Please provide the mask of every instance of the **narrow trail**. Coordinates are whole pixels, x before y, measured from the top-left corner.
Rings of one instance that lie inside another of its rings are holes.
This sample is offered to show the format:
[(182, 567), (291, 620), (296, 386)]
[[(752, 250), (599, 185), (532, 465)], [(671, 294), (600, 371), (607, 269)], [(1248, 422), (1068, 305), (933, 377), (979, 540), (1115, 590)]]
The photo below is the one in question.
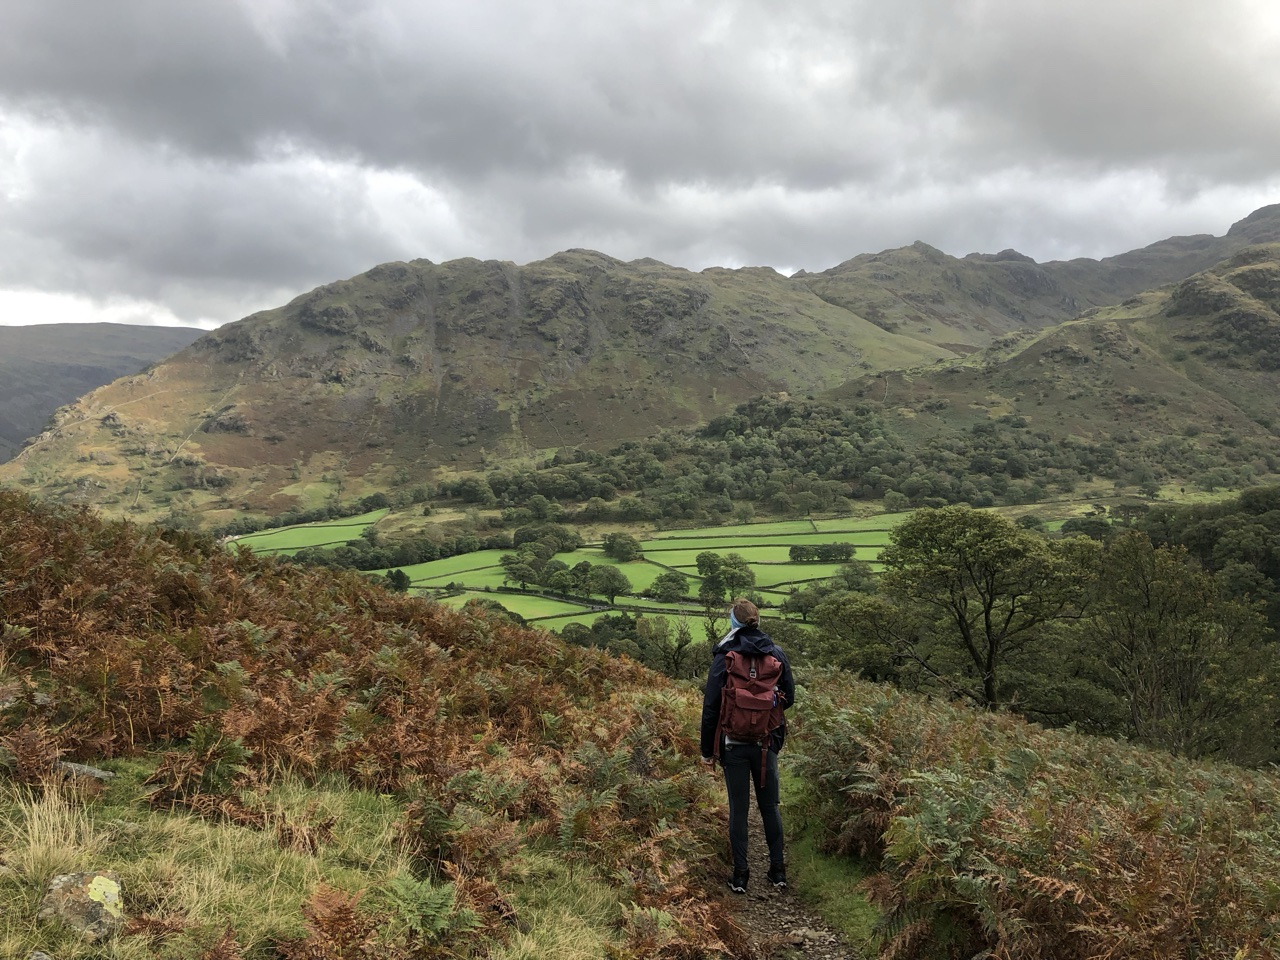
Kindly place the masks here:
[(844, 942), (839, 933), (829, 926), (789, 889), (777, 891), (766, 880), (769, 864), (767, 850), (757, 812), (753, 805), (749, 827), (748, 857), (751, 878), (746, 896), (730, 895), (739, 908), (735, 919), (747, 933), (751, 946), (750, 960), (867, 960), (868, 955)]

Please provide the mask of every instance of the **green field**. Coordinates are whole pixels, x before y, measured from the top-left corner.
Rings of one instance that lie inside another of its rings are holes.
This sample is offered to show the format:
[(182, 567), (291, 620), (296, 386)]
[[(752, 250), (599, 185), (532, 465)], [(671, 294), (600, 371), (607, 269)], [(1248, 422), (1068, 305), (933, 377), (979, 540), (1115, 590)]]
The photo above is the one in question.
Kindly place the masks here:
[[(621, 613), (633, 613), (627, 610), (608, 610), (590, 613), (546, 618), (531, 622), (530, 625), (559, 632), (566, 624), (573, 623), (589, 626), (599, 617), (607, 614), (614, 615)], [(644, 618), (666, 619), (674, 630), (680, 617), (675, 615), (643, 613)], [(690, 613), (686, 618), (690, 623), (695, 639), (702, 637), (701, 625), (693, 622), (699, 618)]]
[[(498, 550), (484, 550), (448, 558), (411, 565), (399, 568), (415, 583), (426, 581), (443, 580), (439, 585), (443, 586), (454, 575), (496, 567), (501, 556), (508, 551)], [(388, 570), (375, 571), (381, 574), (389, 572)]]
[(755, 575), (757, 588), (763, 589), (785, 587), (792, 585), (800, 586), (805, 583), (832, 577), (842, 564), (835, 563), (757, 564), (753, 563), (749, 565)]
[[(739, 555), (750, 563), (767, 563), (792, 564), (789, 556), (790, 544), (778, 544), (766, 546), (757, 545), (736, 547), (712, 551), (723, 555), (731, 553)], [(680, 568), (696, 568), (696, 556), (706, 551), (702, 549), (694, 550), (668, 550), (647, 552), (646, 557), (665, 565)], [(856, 549), (852, 559), (872, 560), (879, 555), (882, 546), (866, 546)], [(814, 566), (814, 563), (794, 563), (798, 567)]]
[[(657, 577), (673, 568), (689, 577), (690, 594), (696, 596), (699, 580), (695, 559), (701, 552), (736, 553), (746, 558), (756, 578), (756, 588), (774, 603), (781, 603), (794, 588), (834, 575), (840, 563), (792, 563), (789, 554), (791, 546), (844, 542), (855, 544), (854, 559), (873, 563), (888, 541), (889, 523), (884, 517), (866, 519), (796, 520), (662, 532), (640, 542), (646, 559), (622, 563), (604, 555), (598, 544), (587, 545), (575, 551), (556, 555), (556, 559), (571, 567), (580, 562), (618, 567), (632, 584), (633, 595), (617, 597), (616, 612), (642, 613), (647, 616), (699, 616), (695, 602), (686, 607), (643, 599)], [(409, 577), (413, 589), (425, 595), (453, 583), (465, 592), (440, 601), (456, 609), (475, 597), (494, 600), (521, 616), (551, 629), (571, 622), (590, 623), (602, 613), (588, 609), (593, 605), (606, 606), (599, 597), (580, 604), (532, 594), (497, 592), (498, 588), (511, 586), (499, 561), (508, 550), (490, 549), (398, 568)], [(259, 553), (288, 554), (305, 547), (345, 543), (381, 519), (388, 511), (382, 510), (355, 517), (321, 523), (307, 524), (247, 535), (236, 540)]]
[[(787, 536), (801, 534), (811, 534), (819, 531), (812, 520), (789, 520), (785, 521), (687, 529), (655, 534), (652, 540), (684, 540), (688, 539), (708, 541), (726, 538), (743, 537), (752, 538), (760, 536)], [(827, 521), (833, 523), (849, 523), (848, 529), (853, 529), (854, 521)]]
[(647, 553), (690, 550), (694, 544), (702, 545), (697, 549), (708, 549), (718, 553), (734, 551), (741, 547), (760, 546), (788, 547), (794, 545), (818, 545), (836, 542), (847, 542), (856, 545), (887, 545), (890, 531), (886, 529), (877, 531), (834, 531), (826, 533), (755, 535), (739, 535), (711, 540), (700, 538), (679, 539), (653, 538), (642, 542)]
[(685, 603), (672, 603), (636, 597), (625, 597), (619, 596), (615, 605), (621, 608), (634, 609), (644, 612), (660, 612), (701, 616), (703, 612), (700, 604), (692, 599)]
[[(452, 608), (461, 608), (468, 600), (476, 599), (496, 601), (509, 610), (528, 620), (550, 617), (570, 616), (585, 613), (589, 609), (582, 604), (576, 604), (538, 595), (490, 592), (469, 591), (458, 595), (441, 598), (439, 602)], [(592, 617), (600, 615), (591, 613)]]
[(444, 587), (451, 583), (474, 589), (487, 587), (493, 588), (511, 585), (506, 580), (506, 574), (502, 567), (494, 564), (483, 568), (461, 572), (441, 574), (435, 576), (415, 578), (410, 574), (412, 586), (433, 587)]
[(814, 520), (813, 524), (817, 531), (828, 533), (839, 531), (887, 531), (910, 516), (910, 512), (890, 514), (881, 514), (866, 518), (859, 519), (845, 518)]
[(552, 617), (536, 621), (530, 625), (549, 630), (557, 631), (570, 623), (574, 623), (589, 627), (597, 619), (605, 613), (614, 613), (618, 611), (605, 611), (582, 614)]
[(236, 538), (232, 543), (247, 546), (256, 553), (289, 554), (308, 547), (340, 545), (360, 537), (363, 532), (387, 514), (389, 510), (379, 509), (362, 515), (251, 533)]
[(650, 589), (654, 580), (663, 573), (668, 572), (663, 566), (643, 560), (621, 563), (596, 551), (580, 550), (569, 554), (558, 554), (556, 559), (562, 559), (571, 567), (584, 559), (595, 565), (604, 565), (617, 567), (628, 578), (636, 592), (642, 593)]
[[(461, 609), (469, 600), (476, 599), (494, 601), (528, 621), (530, 625), (558, 631), (570, 622), (589, 626), (601, 615), (623, 613), (650, 618), (668, 619), (673, 629), (681, 617), (691, 622), (700, 618), (701, 612), (695, 608), (681, 609), (673, 605), (645, 604), (642, 611), (620, 597), (617, 609), (591, 610), (586, 606), (535, 595), (525, 595), (503, 592), (468, 591), (458, 595), (441, 598), (437, 601), (453, 609)], [(671, 612), (654, 612), (651, 607), (664, 606)]]

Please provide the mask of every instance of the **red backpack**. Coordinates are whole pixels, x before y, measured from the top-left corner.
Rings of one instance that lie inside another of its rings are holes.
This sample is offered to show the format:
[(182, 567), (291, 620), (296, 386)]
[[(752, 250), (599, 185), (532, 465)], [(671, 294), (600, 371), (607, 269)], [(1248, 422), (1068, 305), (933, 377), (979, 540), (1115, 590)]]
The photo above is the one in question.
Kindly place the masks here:
[(725, 653), (726, 675), (721, 697), (721, 707), (714, 754), (718, 760), (724, 736), (737, 742), (761, 745), (761, 768), (759, 782), (763, 787), (765, 776), (765, 754), (772, 732), (783, 725), (784, 698), (779, 689), (783, 667), (782, 662), (772, 655), (748, 655), (738, 650)]

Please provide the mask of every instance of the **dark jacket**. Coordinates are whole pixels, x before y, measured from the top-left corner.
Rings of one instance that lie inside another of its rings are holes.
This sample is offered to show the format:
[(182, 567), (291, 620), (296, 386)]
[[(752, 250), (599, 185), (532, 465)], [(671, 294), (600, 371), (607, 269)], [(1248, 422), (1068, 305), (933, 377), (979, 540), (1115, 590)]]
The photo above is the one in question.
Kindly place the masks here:
[[(705, 689), (701, 725), (701, 754), (705, 759), (713, 756), (721, 705), (721, 697), (727, 674), (725, 654), (730, 651), (740, 651), (750, 655), (772, 655), (781, 661), (783, 668), (778, 690), (783, 698), (784, 711), (793, 705), (795, 693), (794, 682), (791, 669), (785, 654), (766, 633), (755, 627), (743, 627), (732, 632), (715, 647)], [(770, 749), (776, 752), (781, 750), (785, 739), (786, 727), (784, 715), (783, 725), (773, 732)]]

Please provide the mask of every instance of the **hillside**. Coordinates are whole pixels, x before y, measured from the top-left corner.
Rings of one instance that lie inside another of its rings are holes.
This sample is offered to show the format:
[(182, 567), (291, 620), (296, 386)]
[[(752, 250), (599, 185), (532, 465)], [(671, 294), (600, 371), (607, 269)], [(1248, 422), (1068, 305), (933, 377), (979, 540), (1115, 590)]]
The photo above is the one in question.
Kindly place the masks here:
[(203, 331), (193, 328), (175, 328), (114, 324), (44, 324), (25, 326), (0, 326), (0, 463), (13, 457), (26, 439), (40, 433), (56, 409), (101, 386), (127, 375), (134, 374), (191, 344)]
[[(388, 264), (215, 331), (146, 374), (120, 380), (61, 410), (50, 431), (0, 475), (40, 493), (145, 517), (179, 513), (218, 522), (244, 511), (268, 515), (394, 490), (546, 450), (573, 447), (600, 449), (706, 421), (761, 393), (817, 394), (886, 371), (942, 367), (963, 371), (979, 351), (1000, 348), (1075, 315), (1189, 275), (1280, 231), (1280, 207), (1269, 207), (1236, 225), (1226, 237), (1177, 238), (1107, 260), (1037, 265), (1014, 253), (953, 259), (923, 244), (849, 261), (825, 273), (787, 278), (765, 268), (692, 272), (645, 260), (624, 263), (590, 251), (570, 251), (527, 266), (470, 260)], [(1100, 391), (1080, 416), (1094, 426), (1115, 416), (1114, 398)]]
[(997, 427), (1024, 431), (1028, 439), (1046, 436), (1066, 449), (1091, 444), (1125, 452), (1131, 473), (1118, 479), (1132, 486), (1172, 484), (1206, 489), (1243, 484), (1280, 467), (1280, 244), (1262, 244), (1242, 249), (1233, 256), (1172, 286), (1140, 295), (1037, 334), (1014, 336), (981, 354), (924, 371), (859, 377), (831, 394), (836, 400), (857, 402), (880, 416), (906, 439), (963, 449), (975, 436)]
[[(776, 909), (770, 896), (731, 900), (719, 893), (724, 814), (718, 780), (696, 764), (697, 693), (628, 662), (480, 615), (389, 594), (356, 576), (286, 566), (185, 534), (156, 532), (0, 491), (0, 580), (11, 585), (0, 607), (0, 903), (0, 954), (182, 958), (459, 957), (485, 958), (760, 957), (796, 933), (797, 914), (787, 911), (771, 935), (748, 941), (741, 928)], [(860, 888), (883, 914), (843, 956), (1015, 956), (1031, 958), (1270, 957), (1276, 946), (1279, 784), (1273, 772), (1188, 761), (1099, 737), (1043, 729), (1003, 712), (982, 711), (807, 666), (796, 660), (803, 695), (787, 748), (789, 826), (807, 824), (830, 858), (807, 857), (804, 828), (788, 833), (792, 883), (820, 884), (819, 871), (868, 878)], [(108, 869), (120, 878), (128, 922), (105, 947), (35, 915), (53, 875)], [(116, 776), (106, 785), (55, 770), (59, 757), (93, 762)]]
[[(14, 493), (0, 492), (0, 581), (8, 584), (0, 606), (0, 891), (0, 954), (23, 957), (37, 947), (63, 957), (103, 955), (54, 925), (33, 922), (45, 886), (54, 873), (110, 869), (121, 875), (127, 913), (138, 925), (123, 931), (128, 956), (290, 957), (561, 956), (568, 923), (579, 956), (697, 955), (741, 936), (707, 871), (716, 869), (720, 817), (712, 800), (716, 783), (696, 764), (696, 695), (638, 666), (594, 651), (566, 647), (544, 633), (386, 593), (361, 577), (293, 568), (189, 537), (164, 537), (74, 509), (41, 507)], [(43, 805), (24, 789), (53, 781), (58, 758), (107, 765), (116, 776), (97, 805), (66, 809), (77, 797), (49, 785)], [(37, 840), (41, 813), (69, 826)], [(340, 953), (346, 936), (370, 949)]]
[(821, 273), (796, 276), (825, 300), (845, 307), (890, 330), (947, 347), (962, 355), (988, 345), (1013, 330), (1038, 329), (1077, 317), (1091, 308), (1113, 304), (1137, 293), (1183, 279), (1229, 257), (1248, 245), (1280, 241), (1280, 204), (1262, 208), (1232, 226), (1224, 237), (1201, 235), (1171, 238), (1103, 260), (1084, 259), (1038, 263), (1015, 250), (953, 258), (922, 242), (903, 249), (859, 256)]

